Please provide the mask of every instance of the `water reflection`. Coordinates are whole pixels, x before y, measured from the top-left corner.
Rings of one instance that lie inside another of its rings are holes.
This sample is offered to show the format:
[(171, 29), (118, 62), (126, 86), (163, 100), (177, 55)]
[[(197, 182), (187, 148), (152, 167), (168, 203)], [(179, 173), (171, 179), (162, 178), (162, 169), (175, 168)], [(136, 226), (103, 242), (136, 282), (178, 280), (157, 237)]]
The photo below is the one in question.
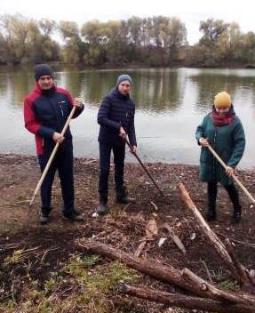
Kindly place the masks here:
[(245, 77), (236, 76), (232, 74), (228, 75), (222, 73), (220, 74), (215, 73), (201, 73), (197, 75), (192, 75), (188, 78), (195, 84), (195, 87), (198, 91), (198, 97), (196, 102), (196, 106), (198, 111), (203, 111), (210, 108), (213, 102), (214, 97), (217, 92), (224, 90), (228, 91), (231, 95), (233, 100), (235, 99), (240, 96), (240, 91), (243, 95), (242, 96), (243, 100), (248, 96), (254, 104), (255, 96), (255, 90), (254, 77), (251, 76)]
[[(250, 167), (254, 165), (253, 156), (255, 149), (255, 144), (253, 140), (255, 129), (255, 79), (255, 70), (212, 70), (179, 68), (181, 69), (166, 69), (92, 70), (81, 71), (73, 70), (64, 70), (56, 72), (56, 79), (57, 85), (65, 87), (75, 96), (81, 95), (85, 100), (87, 105), (86, 112), (77, 121), (73, 121), (72, 126), (74, 132), (76, 155), (98, 157), (98, 145), (97, 141), (98, 127), (96, 120), (97, 110), (103, 96), (107, 94), (115, 84), (117, 76), (124, 72), (128, 72), (132, 77), (134, 82), (133, 95), (137, 105), (136, 124), (140, 153), (143, 158), (148, 161), (178, 162), (198, 164), (199, 149), (194, 139), (194, 132), (196, 127), (206, 113), (210, 110), (215, 94), (222, 90), (226, 90), (231, 94), (235, 108), (244, 125), (247, 138), (247, 148), (241, 165)], [(0, 72), (0, 112), (1, 120), (0, 127), (1, 139), (0, 152), (34, 153), (33, 137), (24, 130), (22, 106), (24, 96), (34, 87), (34, 79), (32, 69), (20, 71)]]

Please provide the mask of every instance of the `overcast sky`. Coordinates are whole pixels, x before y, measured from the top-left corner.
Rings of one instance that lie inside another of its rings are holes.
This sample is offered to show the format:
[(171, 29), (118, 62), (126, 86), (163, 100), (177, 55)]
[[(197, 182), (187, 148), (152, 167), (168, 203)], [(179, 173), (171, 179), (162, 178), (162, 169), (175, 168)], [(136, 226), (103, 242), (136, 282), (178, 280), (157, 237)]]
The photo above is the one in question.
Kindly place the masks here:
[(92, 0), (88, 1), (84, 0), (64, 0), (60, 1), (46, 0), (33, 1), (27, 0), (0, 0), (0, 15), (5, 14), (14, 14), (19, 13), (27, 17), (32, 17), (37, 19), (44, 18), (50, 18), (57, 21), (64, 20), (70, 20), (75, 21), (80, 25), (89, 20), (97, 19), (101, 21), (105, 21), (117, 19), (126, 19), (132, 16), (146, 17), (159, 15), (179, 17), (186, 25), (188, 34), (188, 41), (192, 44), (198, 40), (201, 34), (199, 32), (199, 22), (208, 18), (213, 18), (222, 19), (227, 22), (237, 22), (240, 26), (243, 32), (251, 31), (255, 32), (255, 14), (252, 8), (252, 0), (180, 0), (124, 0)]

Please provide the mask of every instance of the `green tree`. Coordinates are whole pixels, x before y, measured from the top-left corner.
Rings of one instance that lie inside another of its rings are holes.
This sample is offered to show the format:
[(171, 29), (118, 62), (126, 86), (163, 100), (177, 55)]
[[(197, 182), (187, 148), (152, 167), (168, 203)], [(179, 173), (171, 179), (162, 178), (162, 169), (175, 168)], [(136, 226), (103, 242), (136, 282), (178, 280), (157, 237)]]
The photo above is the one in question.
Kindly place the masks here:
[(65, 43), (65, 45), (63, 49), (62, 50), (62, 58), (65, 63), (73, 64), (77, 64), (82, 62), (83, 55), (86, 48), (86, 45), (81, 41), (79, 28), (76, 22), (68, 21), (61, 21), (59, 24), (59, 29), (60, 33), (62, 36)]

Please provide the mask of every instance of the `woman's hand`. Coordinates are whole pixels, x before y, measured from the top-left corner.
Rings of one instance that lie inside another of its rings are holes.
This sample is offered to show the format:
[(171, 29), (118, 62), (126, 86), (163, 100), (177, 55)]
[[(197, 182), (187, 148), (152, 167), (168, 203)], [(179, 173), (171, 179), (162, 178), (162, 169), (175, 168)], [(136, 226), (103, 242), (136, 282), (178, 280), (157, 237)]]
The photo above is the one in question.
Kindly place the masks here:
[(205, 138), (201, 137), (199, 140), (200, 145), (203, 147), (208, 147), (209, 145), (208, 140)]

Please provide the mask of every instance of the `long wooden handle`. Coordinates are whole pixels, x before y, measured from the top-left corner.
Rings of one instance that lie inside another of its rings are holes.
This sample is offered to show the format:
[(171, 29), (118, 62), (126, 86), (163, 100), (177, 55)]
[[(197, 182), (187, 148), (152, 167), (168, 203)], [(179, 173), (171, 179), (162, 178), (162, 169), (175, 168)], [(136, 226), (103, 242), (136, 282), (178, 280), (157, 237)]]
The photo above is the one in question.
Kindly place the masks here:
[[(143, 169), (151, 180), (156, 188), (157, 188), (161, 195), (165, 198), (165, 195), (164, 194), (152, 176), (141, 160), (139, 156), (138, 157), (137, 153), (133, 152), (132, 153), (135, 157)], [(132, 148), (130, 143), (128, 139), (126, 138), (125, 140), (131, 151), (132, 151)]]
[[(33, 195), (30, 201), (30, 206), (32, 205), (37, 194), (46, 176), (54, 158), (59, 147), (60, 143), (57, 142), (50, 156), (42, 174), (40, 179), (39, 180), (33, 193)], [(75, 112), (76, 107), (74, 105), (69, 115), (63, 128), (61, 132), (61, 134), (63, 137), (65, 133)]]
[[(234, 180), (239, 186), (243, 191), (249, 199), (252, 202), (250, 203), (255, 203), (255, 199), (254, 198), (241, 182), (236, 175), (233, 175), (232, 177)], [(227, 168), (227, 166), (224, 162), (220, 157), (210, 145), (208, 145), (208, 149), (223, 167), (226, 171)]]

